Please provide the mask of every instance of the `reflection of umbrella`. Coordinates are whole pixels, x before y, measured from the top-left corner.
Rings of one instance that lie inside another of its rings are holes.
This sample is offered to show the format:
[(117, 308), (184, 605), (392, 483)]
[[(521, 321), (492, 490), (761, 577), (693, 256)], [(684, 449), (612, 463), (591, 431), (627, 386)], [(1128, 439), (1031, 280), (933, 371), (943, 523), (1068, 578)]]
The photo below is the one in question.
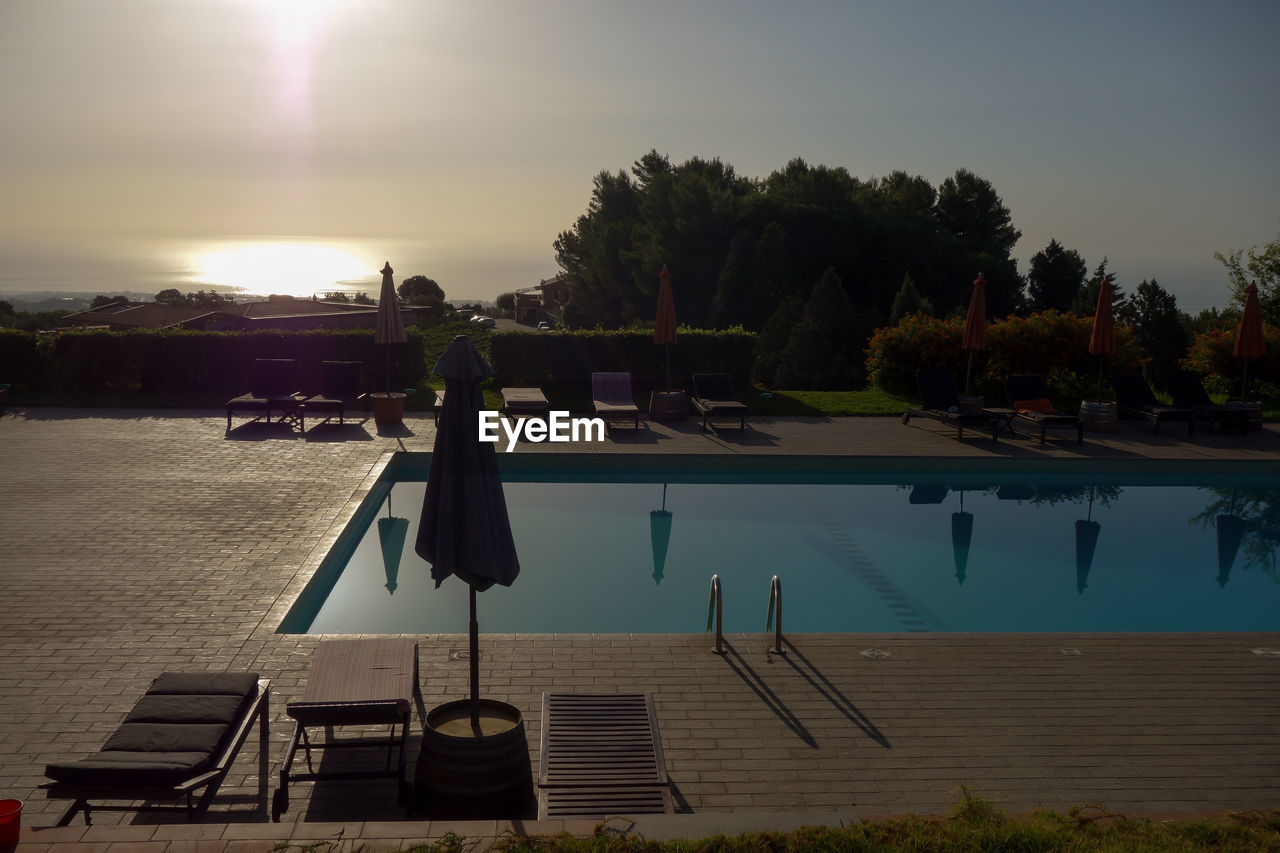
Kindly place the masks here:
[(520, 571), (493, 443), (478, 441), (479, 413), (483, 404), (479, 383), (495, 373), (463, 335), (453, 341), (432, 370), (445, 379), (446, 394), (437, 429), (415, 552), (432, 565), (431, 574), (437, 587), (452, 573), (469, 585), (470, 689), (473, 728), (478, 727), (478, 625), (476, 617), (476, 593), (498, 583), (509, 587)]
[(963, 490), (960, 490), (960, 511), (951, 515), (954, 558), (956, 569), (956, 576), (958, 583), (962, 585), (966, 578), (966, 570), (972, 536), (973, 522), (974, 516), (963, 509)]
[(1245, 523), (1242, 518), (1228, 514), (1216, 516), (1217, 544), (1219, 573), (1216, 579), (1220, 586), (1224, 588), (1229, 579), (1229, 575), (1245, 532)]
[(660, 285), (654, 331), (654, 343), (665, 346), (666, 360), (666, 388), (671, 389), (670, 368), (670, 349), (677, 339), (675, 307), (671, 284), (671, 275), (665, 264), (660, 274)]
[(387, 582), (385, 586), (390, 594), (394, 594), (398, 586), (398, 572), (409, 525), (409, 519), (391, 516), (390, 495), (388, 495), (388, 517), (378, 519), (378, 529), (385, 574)]
[(665, 510), (665, 504), (667, 485), (663, 485), (663, 505), (661, 510), (651, 511), (650, 516), (654, 571), (652, 576), (658, 585), (662, 580), (671, 531), (672, 521), (672, 512)]
[(1089, 349), (1089, 353), (1100, 356), (1097, 399), (1101, 400), (1105, 356), (1115, 353), (1114, 321), (1112, 311), (1112, 294), (1111, 275), (1103, 277), (1099, 291)]
[(1244, 372), (1242, 380), (1241, 400), (1247, 400), (1247, 368), (1249, 359), (1260, 357), (1265, 354), (1265, 339), (1262, 326), (1261, 311), (1257, 293), (1256, 282), (1251, 282), (1246, 289), (1246, 297), (1233, 351), (1235, 356), (1244, 358)]
[(1075, 521), (1075, 531), (1077, 586), (1078, 593), (1082, 593), (1087, 585), (1087, 581), (1100, 531), (1100, 524), (1091, 520), (1091, 510), (1095, 492), (1091, 489), (1090, 494), (1087, 519)]
[(969, 395), (974, 350), (985, 350), (986, 309), (985, 304), (985, 278), (980, 272), (974, 282), (974, 287), (965, 322), (962, 338), (962, 348), (969, 351), (968, 363), (966, 372), (965, 395)]
[(386, 393), (391, 394), (391, 344), (407, 343), (407, 338), (399, 308), (392, 275), (393, 271), (388, 261), (381, 271), (383, 277), (376, 319), (374, 340), (376, 344), (386, 345)]

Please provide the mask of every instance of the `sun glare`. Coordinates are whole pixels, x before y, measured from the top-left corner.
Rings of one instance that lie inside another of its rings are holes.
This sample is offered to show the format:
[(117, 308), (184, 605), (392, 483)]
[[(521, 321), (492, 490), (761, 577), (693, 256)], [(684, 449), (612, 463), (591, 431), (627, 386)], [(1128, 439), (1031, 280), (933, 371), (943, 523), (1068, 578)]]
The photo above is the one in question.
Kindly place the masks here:
[[(304, 297), (340, 290), (376, 291), (376, 272), (370, 264), (350, 252), (328, 246), (299, 243), (256, 243), (202, 253), (196, 260), (197, 280), (203, 283), (236, 287), (247, 293), (261, 295), (277, 294)], [(369, 281), (368, 286), (352, 287), (352, 283)]]

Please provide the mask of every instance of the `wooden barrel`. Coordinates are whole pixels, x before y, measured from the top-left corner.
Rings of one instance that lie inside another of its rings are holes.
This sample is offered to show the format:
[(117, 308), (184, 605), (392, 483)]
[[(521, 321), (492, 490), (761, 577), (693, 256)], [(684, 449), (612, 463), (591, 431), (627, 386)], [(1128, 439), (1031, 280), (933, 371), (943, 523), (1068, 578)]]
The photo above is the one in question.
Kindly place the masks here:
[(1115, 403), (1102, 401), (1083, 401), (1081, 405), (1079, 416), (1080, 424), (1087, 430), (1101, 432), (1116, 432), (1118, 428), (1118, 411)]
[(518, 708), (505, 703), (481, 699), (480, 704), (481, 731), (475, 734), (470, 727), (471, 700), (461, 700), (442, 704), (428, 713), (415, 776), (415, 795), (419, 807), (430, 817), (460, 819), (512, 818), (529, 816), (535, 805), (530, 756), (523, 718)]

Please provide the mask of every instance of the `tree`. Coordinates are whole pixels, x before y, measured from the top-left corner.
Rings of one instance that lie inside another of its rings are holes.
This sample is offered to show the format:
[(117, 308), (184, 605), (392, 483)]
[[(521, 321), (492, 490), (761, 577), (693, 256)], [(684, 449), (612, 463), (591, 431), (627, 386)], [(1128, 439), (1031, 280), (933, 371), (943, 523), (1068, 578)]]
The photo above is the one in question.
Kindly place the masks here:
[(1110, 277), (1112, 281), (1111, 302), (1113, 316), (1118, 314), (1119, 310), (1125, 299), (1123, 290), (1116, 282), (1116, 277), (1114, 273), (1109, 273), (1107, 269), (1108, 260), (1105, 255), (1085, 285), (1077, 294), (1071, 306), (1071, 312), (1081, 316), (1091, 316), (1095, 314), (1102, 282), (1104, 278)]
[(498, 295), (495, 299), (495, 305), (496, 313), (503, 317), (514, 317), (516, 304), (516, 296), (514, 292), (506, 292)]
[(1256, 282), (1263, 321), (1269, 324), (1280, 324), (1280, 236), (1258, 250), (1255, 246), (1248, 250), (1246, 263), (1244, 250), (1229, 251), (1225, 256), (1216, 251), (1213, 256), (1226, 267), (1233, 305), (1238, 309), (1243, 310), (1246, 286), (1251, 282)]
[(398, 297), (404, 304), (427, 306), (433, 305), (442, 306), (445, 298), (444, 292), (434, 280), (422, 275), (415, 275), (403, 280), (397, 290)]
[(90, 304), (88, 309), (92, 310), (115, 304), (127, 304), (129, 300), (123, 296), (116, 296), (112, 297), (104, 295), (96, 295)]
[(853, 365), (847, 353), (852, 315), (851, 304), (840, 278), (832, 267), (814, 287), (800, 321), (796, 324), (782, 353), (777, 375), (777, 385), (786, 388), (817, 390), (842, 390), (851, 387), (854, 374)]
[(1070, 311), (1085, 282), (1087, 268), (1084, 260), (1075, 250), (1065, 249), (1056, 239), (1052, 239), (1047, 247), (1032, 257), (1027, 277), (1028, 285), (1029, 307), (1031, 311), (1055, 310), (1064, 313)]
[(351, 303), (352, 300), (350, 295), (341, 291), (327, 292), (323, 296), (324, 301), (346, 304)]
[(1159, 387), (1166, 387), (1167, 378), (1179, 369), (1179, 363), (1186, 355), (1190, 339), (1187, 330), (1189, 319), (1177, 308), (1176, 297), (1159, 285), (1155, 279), (1149, 281), (1144, 279), (1133, 294), (1118, 308), (1118, 316), (1134, 329), (1135, 337), (1149, 358), (1145, 371), (1148, 379)]
[(933, 304), (931, 300), (921, 296), (908, 271), (903, 277), (902, 286), (895, 297), (890, 310), (889, 319), (890, 324), (897, 324), (901, 319), (916, 313), (923, 313), (927, 315), (933, 315)]
[(355, 294), (353, 300), (355, 304), (370, 306), (377, 304), (366, 292), (362, 291)]
[(1011, 214), (990, 182), (965, 169), (958, 169), (953, 178), (948, 178), (940, 185), (935, 206), (935, 214), (940, 224), (951, 234), (973, 247), (990, 252), (998, 258), (1008, 258), (1022, 233), (1012, 225)]
[(167, 288), (158, 292), (154, 298), (155, 303), (165, 304), (176, 307), (186, 307), (190, 305), (190, 299), (175, 288)]

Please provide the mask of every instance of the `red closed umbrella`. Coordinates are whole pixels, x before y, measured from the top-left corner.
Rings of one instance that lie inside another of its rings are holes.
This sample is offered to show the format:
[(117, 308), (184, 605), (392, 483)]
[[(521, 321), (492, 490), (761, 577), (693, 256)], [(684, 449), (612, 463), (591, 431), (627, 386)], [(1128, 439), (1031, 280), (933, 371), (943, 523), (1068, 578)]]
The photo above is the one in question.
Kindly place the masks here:
[(665, 346), (666, 356), (666, 388), (671, 389), (670, 373), (670, 347), (676, 343), (677, 337), (676, 319), (673, 293), (671, 285), (671, 275), (665, 264), (660, 274), (660, 285), (654, 331), (654, 343)]
[(1251, 282), (1246, 289), (1246, 297), (1233, 351), (1234, 356), (1245, 358), (1242, 382), (1241, 400), (1246, 400), (1248, 359), (1260, 357), (1265, 354), (1266, 348), (1256, 282)]
[(1089, 347), (1089, 352), (1100, 357), (1098, 388), (1098, 400), (1101, 400), (1101, 394), (1105, 357), (1116, 352), (1112, 308), (1112, 291), (1111, 276), (1107, 275), (1103, 278), (1099, 292)]
[(965, 395), (969, 397), (970, 391), (973, 351), (985, 349), (986, 308), (985, 303), (985, 278), (980, 272), (974, 282), (974, 288), (966, 317), (962, 338), (962, 348), (969, 351), (968, 365), (966, 372)]

